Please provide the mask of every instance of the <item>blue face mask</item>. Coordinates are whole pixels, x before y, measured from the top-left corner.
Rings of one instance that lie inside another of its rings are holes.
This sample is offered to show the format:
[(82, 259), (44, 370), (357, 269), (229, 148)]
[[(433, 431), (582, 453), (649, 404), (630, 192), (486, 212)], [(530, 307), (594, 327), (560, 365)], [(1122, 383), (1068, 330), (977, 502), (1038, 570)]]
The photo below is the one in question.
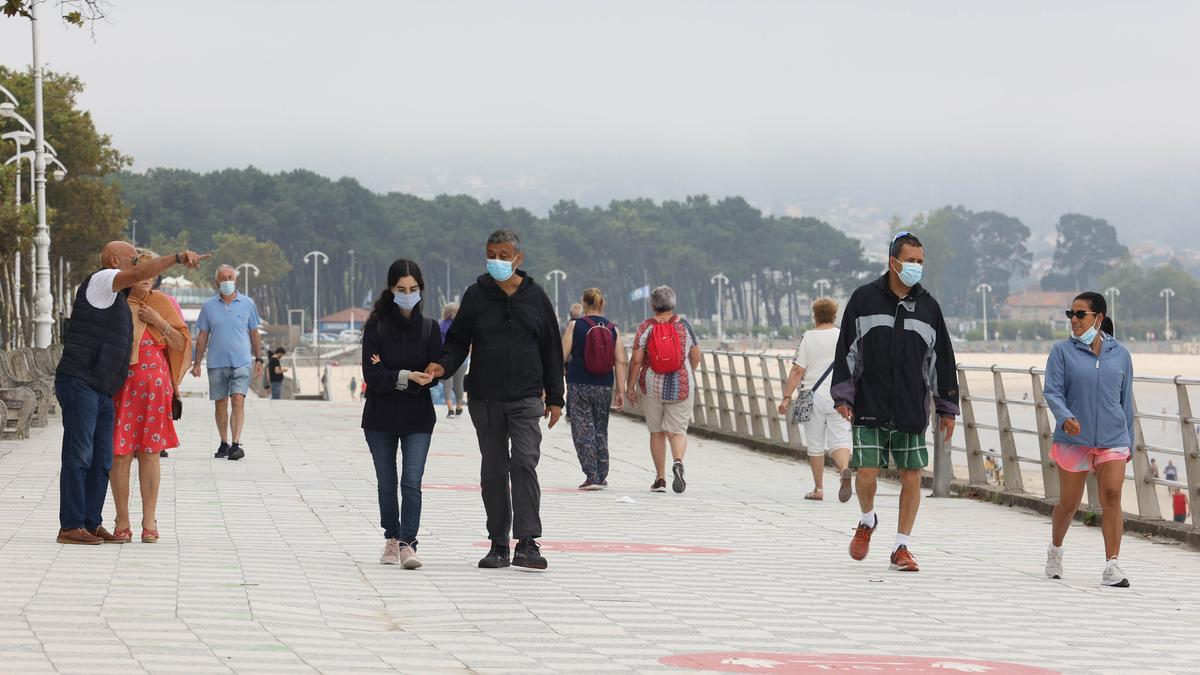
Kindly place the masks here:
[(923, 267), (920, 263), (905, 262), (901, 262), (901, 269), (898, 274), (899, 279), (905, 286), (910, 288), (916, 285), (921, 281), (923, 273)]
[(419, 291), (412, 293), (394, 293), (394, 301), (402, 310), (409, 311), (413, 309), (421, 300), (421, 293)]
[(1091, 346), (1095, 339), (1098, 333), (1098, 323), (1095, 323), (1082, 334), (1078, 336), (1072, 336), (1078, 341), (1085, 345)]
[(511, 278), (514, 272), (513, 267), (513, 261), (506, 261), (498, 259), (487, 259), (486, 264), (487, 271), (492, 278), (498, 282), (504, 282)]
[(236, 281), (223, 281), (219, 283), (220, 294), (227, 296), (233, 295), (236, 291)]

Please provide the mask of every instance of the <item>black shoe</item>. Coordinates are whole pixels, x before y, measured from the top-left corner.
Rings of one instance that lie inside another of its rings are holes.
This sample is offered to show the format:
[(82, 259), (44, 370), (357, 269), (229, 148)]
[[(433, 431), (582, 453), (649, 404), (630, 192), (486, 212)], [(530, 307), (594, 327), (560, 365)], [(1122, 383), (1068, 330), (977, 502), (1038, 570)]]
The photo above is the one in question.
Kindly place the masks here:
[(160, 458), (167, 458), (169, 453), (165, 450), (162, 451), (160, 451)]
[(245, 452), (240, 443), (234, 443), (230, 448), (228, 454), (228, 460), (239, 460), (245, 456)]
[(684, 468), (681, 461), (675, 461), (672, 470), (674, 478), (673, 481), (672, 488), (675, 493), (681, 493), (685, 491), (686, 487), (686, 482), (684, 478)]
[(447, 414), (447, 418), (453, 418), (456, 414), (454, 410), (448, 410)]
[(510, 564), (508, 545), (493, 542), (488, 554), (479, 561), (478, 568), (492, 569), (508, 567)]
[(517, 544), (512, 562), (514, 566), (530, 569), (543, 570), (547, 568), (548, 564), (546, 560), (540, 553), (540, 548), (535, 539), (530, 538), (522, 540)]
[(222, 459), (227, 458), (230, 448), (229, 444), (223, 441), (220, 445), (214, 456), (216, 458)]

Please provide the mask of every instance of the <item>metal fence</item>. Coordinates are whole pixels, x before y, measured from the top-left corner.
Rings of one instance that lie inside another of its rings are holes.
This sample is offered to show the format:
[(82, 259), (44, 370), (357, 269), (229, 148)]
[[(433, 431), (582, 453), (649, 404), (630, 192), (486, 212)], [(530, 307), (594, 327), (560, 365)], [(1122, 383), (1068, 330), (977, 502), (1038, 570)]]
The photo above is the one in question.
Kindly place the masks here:
[[(1055, 422), (1042, 394), (1043, 369), (958, 365), (962, 413), (950, 445), (942, 444), (930, 428), (935, 493), (948, 494), (952, 477), (969, 485), (985, 485), (994, 481), (1003, 493), (1039, 496), (1055, 502), (1058, 497), (1057, 469), (1050, 453)], [(1178, 489), (1188, 496), (1191, 528), (1200, 527), (1200, 443), (1196, 432), (1200, 419), (1192, 413), (1190, 387), (1200, 387), (1200, 378), (1172, 377), (1135, 377), (1135, 446), (1132, 460), (1127, 467), (1127, 478), (1135, 487), (1125, 510), (1149, 520), (1171, 519), (1169, 490)], [(778, 446), (804, 449), (802, 429), (777, 412), (791, 363), (790, 356), (781, 353), (705, 351), (696, 375), (696, 394), (693, 427)], [(1168, 479), (1162, 468), (1153, 476), (1151, 458), (1178, 463), (1176, 479)], [(1094, 511), (1100, 509), (1095, 477), (1088, 481), (1087, 502)], [(1151, 412), (1162, 402), (1164, 413)], [(1138, 407), (1139, 399), (1155, 402)], [(1172, 401), (1176, 411), (1168, 412)], [(1147, 425), (1158, 424), (1151, 432)]]

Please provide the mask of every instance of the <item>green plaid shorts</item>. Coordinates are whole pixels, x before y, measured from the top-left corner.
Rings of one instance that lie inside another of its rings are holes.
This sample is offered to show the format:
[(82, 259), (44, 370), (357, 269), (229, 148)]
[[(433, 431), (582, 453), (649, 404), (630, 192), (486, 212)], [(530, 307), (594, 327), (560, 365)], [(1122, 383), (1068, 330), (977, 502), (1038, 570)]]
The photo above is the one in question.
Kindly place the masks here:
[(928, 452), (924, 435), (883, 428), (860, 426), (854, 426), (852, 430), (853, 444), (851, 468), (888, 468), (890, 455), (897, 469), (922, 469), (928, 465)]

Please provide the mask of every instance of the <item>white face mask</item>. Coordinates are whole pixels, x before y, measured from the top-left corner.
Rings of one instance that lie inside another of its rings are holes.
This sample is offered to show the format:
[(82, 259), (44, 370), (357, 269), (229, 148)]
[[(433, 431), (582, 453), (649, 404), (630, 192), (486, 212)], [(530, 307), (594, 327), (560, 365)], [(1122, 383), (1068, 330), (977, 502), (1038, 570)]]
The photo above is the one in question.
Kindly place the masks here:
[(219, 283), (220, 293), (223, 295), (228, 296), (233, 295), (236, 291), (236, 282), (232, 280), (227, 281), (223, 281)]

